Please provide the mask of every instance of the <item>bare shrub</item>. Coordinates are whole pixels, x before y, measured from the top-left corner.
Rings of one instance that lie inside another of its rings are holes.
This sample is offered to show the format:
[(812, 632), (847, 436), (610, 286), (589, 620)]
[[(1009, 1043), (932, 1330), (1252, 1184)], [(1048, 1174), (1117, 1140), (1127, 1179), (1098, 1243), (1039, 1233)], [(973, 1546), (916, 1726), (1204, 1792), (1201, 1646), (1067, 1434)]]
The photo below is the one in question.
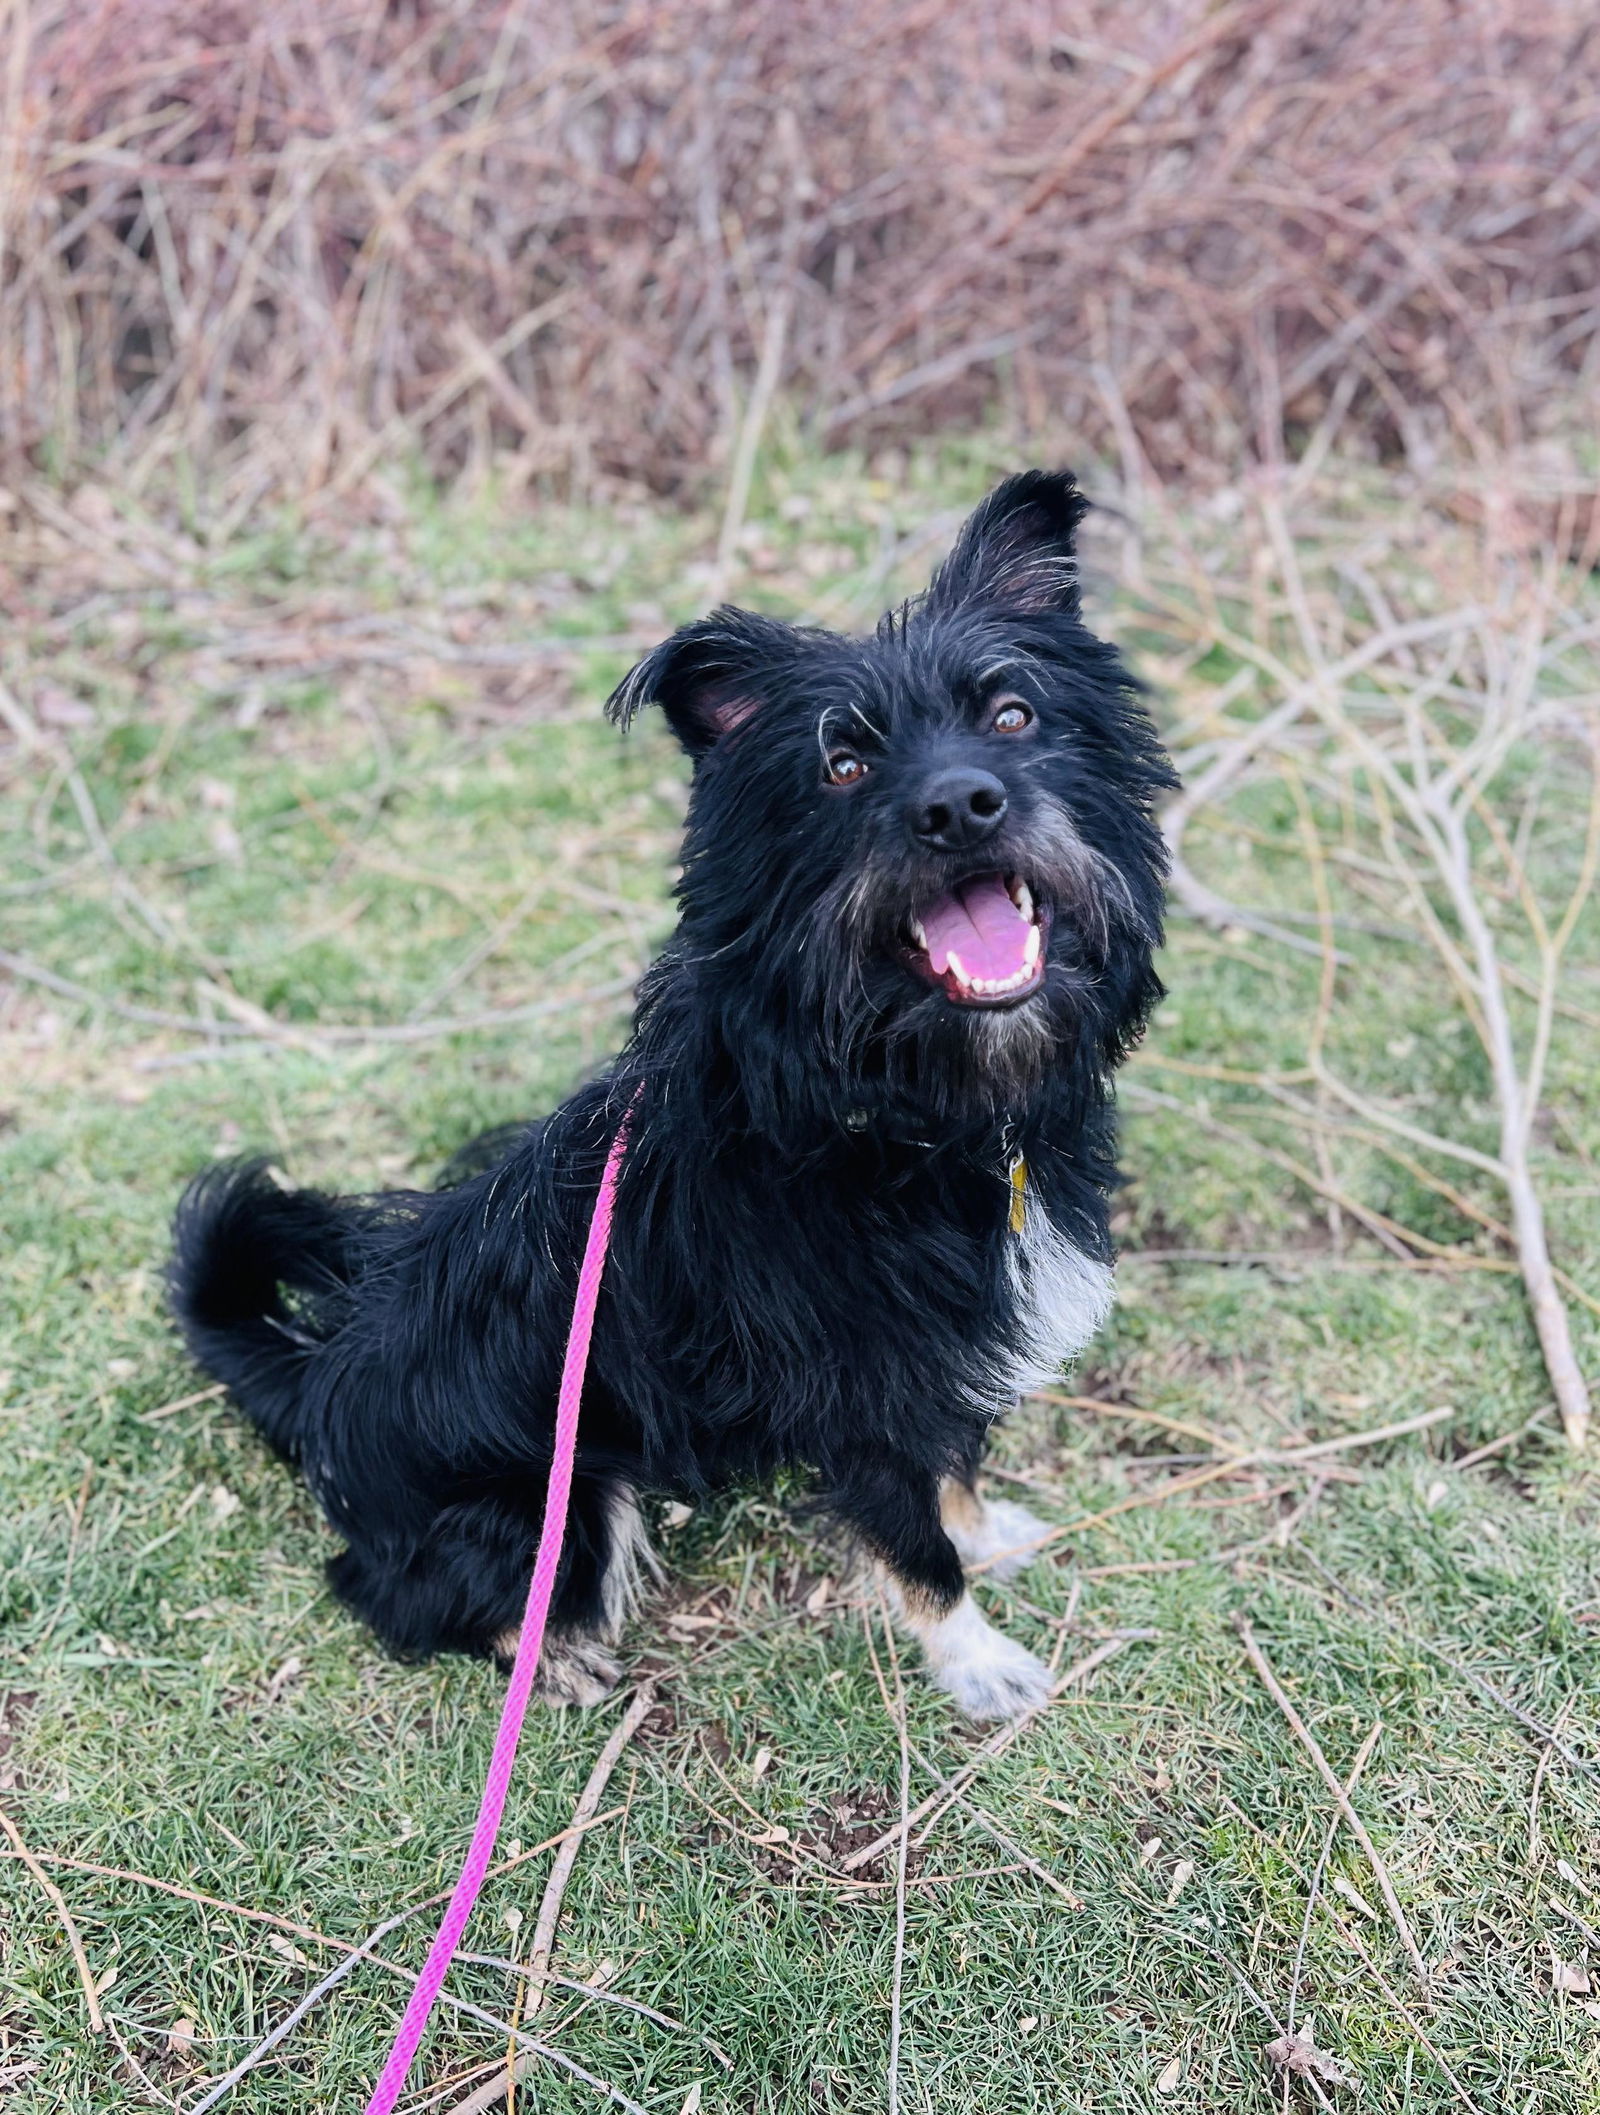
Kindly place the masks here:
[(1514, 441), (1545, 392), (1594, 376), (1600, 162), (1595, 16), (1580, 0), (1416, 0), (1176, 0), (1058, 10), (1045, 0), (797, 0), (758, 9), (697, 0), (313, 5), (311, 0), (14, 0), (0, 64), (0, 435), (7, 453), (69, 468), (98, 453), (135, 486), (180, 456), (234, 497), (352, 487), (383, 457), (415, 447), (441, 472), (515, 449), (524, 475), (584, 486), (594, 473), (640, 475), (669, 490), (725, 463), (763, 346), (781, 345), (784, 390), (825, 440), (902, 438), (1006, 404), (1022, 429), (1071, 429), (1137, 474), (1269, 452), (1331, 411), (1374, 446), (1425, 452), (1443, 425)]

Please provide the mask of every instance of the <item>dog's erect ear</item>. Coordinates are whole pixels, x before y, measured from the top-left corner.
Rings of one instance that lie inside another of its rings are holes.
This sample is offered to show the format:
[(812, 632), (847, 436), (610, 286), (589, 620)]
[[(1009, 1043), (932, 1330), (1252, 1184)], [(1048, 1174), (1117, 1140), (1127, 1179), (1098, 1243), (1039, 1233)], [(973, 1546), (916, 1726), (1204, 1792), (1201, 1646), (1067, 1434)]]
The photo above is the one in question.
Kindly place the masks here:
[(1028, 471), (1009, 478), (984, 500), (965, 524), (952, 551), (931, 582), (924, 606), (934, 614), (947, 614), (959, 608), (985, 607), (1027, 615), (1075, 614), (1079, 599), (1075, 534), (1089, 507), (1070, 472)]
[(763, 703), (758, 679), (792, 662), (799, 641), (794, 628), (778, 620), (724, 606), (700, 620), (683, 627), (637, 665), (611, 695), (605, 710), (625, 730), (640, 710), (652, 703), (659, 704), (684, 748), (697, 759), (719, 740), (754, 717)]

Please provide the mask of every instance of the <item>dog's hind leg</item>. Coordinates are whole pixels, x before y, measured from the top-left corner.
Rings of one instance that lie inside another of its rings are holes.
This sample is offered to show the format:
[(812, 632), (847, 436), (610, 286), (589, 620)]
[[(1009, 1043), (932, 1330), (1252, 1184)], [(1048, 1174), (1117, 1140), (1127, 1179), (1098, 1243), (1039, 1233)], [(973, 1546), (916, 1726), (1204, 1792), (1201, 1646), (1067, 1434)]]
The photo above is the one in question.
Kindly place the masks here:
[(859, 1458), (835, 1484), (830, 1506), (855, 1528), (887, 1571), (890, 1603), (898, 1620), (921, 1644), (933, 1678), (974, 1719), (1013, 1718), (1043, 1702), (1049, 1693), (1049, 1673), (1043, 1662), (990, 1625), (966, 1588), (960, 1551), (941, 1515), (941, 1489), (936, 1480), (911, 1462), (875, 1456)]
[[(589, 1478), (575, 1483), (560, 1576), (535, 1681), (535, 1692), (551, 1704), (593, 1705), (605, 1699), (620, 1678), (621, 1667), (612, 1649), (638, 1605), (646, 1584), (660, 1578), (660, 1566), (649, 1541), (636, 1492), (618, 1480)], [(520, 1621), (507, 1626), (492, 1641), (496, 1660), (508, 1670), (520, 1640)]]
[[(406, 1539), (357, 1540), (328, 1567), (334, 1591), (393, 1648), (410, 1657), (451, 1650), (494, 1659), (506, 1669), (515, 1653), (540, 1529), (541, 1491), (527, 1505), (496, 1497), (443, 1507), (422, 1533)], [(536, 1692), (552, 1703), (594, 1704), (610, 1693), (621, 1673), (612, 1650), (643, 1579), (656, 1568), (633, 1492), (613, 1479), (581, 1475), (574, 1483), (560, 1570), (536, 1681)]]

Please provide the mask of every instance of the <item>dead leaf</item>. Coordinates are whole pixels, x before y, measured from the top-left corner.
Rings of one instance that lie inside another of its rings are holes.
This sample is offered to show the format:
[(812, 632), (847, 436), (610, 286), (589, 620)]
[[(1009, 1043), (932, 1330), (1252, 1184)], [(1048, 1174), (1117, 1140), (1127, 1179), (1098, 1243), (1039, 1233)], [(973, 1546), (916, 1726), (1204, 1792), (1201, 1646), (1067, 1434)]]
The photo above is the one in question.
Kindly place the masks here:
[(54, 683), (42, 682), (36, 686), (34, 693), (34, 708), (37, 719), (44, 725), (59, 727), (87, 727), (96, 724), (96, 715), (92, 707)]
[(94, 1981), (94, 1991), (97, 1996), (102, 1996), (111, 1989), (117, 1980), (120, 1972), (118, 1964), (112, 1963)]
[(832, 1576), (825, 1576), (806, 1598), (804, 1606), (808, 1614), (816, 1616), (822, 1613), (833, 1587)]
[(1036, 2029), (1039, 2023), (1038, 2017), (1030, 2015), (1023, 2018), (1018, 2022), (1018, 2032), (1024, 2035), (1031, 2033)]
[(693, 1517), (695, 1510), (694, 1506), (678, 1501), (672, 1501), (664, 1506), (661, 1516), (661, 1525), (669, 1531), (680, 1529)]
[(1588, 1966), (1581, 1962), (1568, 1962), (1552, 1953), (1552, 1987), (1554, 1991), (1588, 1995), (1592, 1987)]
[(1322, 2051), (1304, 2034), (1285, 2034), (1265, 2046), (1264, 2053), (1278, 2070), (1297, 2077), (1312, 2078), (1325, 2085), (1336, 2086), (1350, 2083), (1349, 2075), (1332, 2058)]
[(1379, 1921), (1379, 1912), (1368, 1902), (1348, 1879), (1341, 1875), (1330, 1875), (1329, 1886), (1369, 1921)]
[(1193, 1861), (1181, 1859), (1173, 1869), (1166, 1900), (1168, 1906), (1175, 1904), (1195, 1870)]
[(753, 1760), (751, 1772), (753, 1779), (760, 1779), (770, 1767), (773, 1759), (772, 1750), (763, 1746), (757, 1752)]
[(680, 2110), (680, 2115), (698, 2115), (701, 2106), (702, 2082), (697, 2079), (690, 2087)]
[(1142, 1841), (1138, 1855), (1138, 1863), (1141, 1868), (1149, 1866), (1158, 1854), (1162, 1846), (1161, 1840), (1157, 1835)]
[(275, 1672), (269, 1682), (266, 1694), (266, 1701), (269, 1706), (274, 1705), (279, 1701), (285, 1689), (303, 1673), (303, 1664), (297, 1655), (290, 1655)]
[(1164, 2096), (1177, 2091), (1181, 2083), (1183, 2067), (1181, 2055), (1175, 2055), (1162, 2070), (1156, 2082), (1156, 2090)]
[(197, 2024), (193, 2018), (184, 2015), (174, 2020), (167, 2030), (166, 2038), (168, 2053), (182, 2057), (191, 2053), (197, 2038)]
[(266, 1942), (269, 1948), (285, 1960), (297, 1965), (309, 1966), (308, 1957), (285, 1936), (275, 1933), (269, 1933)]
[(243, 1503), (234, 1492), (224, 1485), (218, 1484), (211, 1490), (210, 1499), (214, 1519), (219, 1522), (225, 1521), (241, 1509)]
[(752, 1832), (750, 1840), (758, 1844), (767, 1845), (785, 1844), (790, 1841), (790, 1831), (784, 1825), (776, 1825), (764, 1830)]

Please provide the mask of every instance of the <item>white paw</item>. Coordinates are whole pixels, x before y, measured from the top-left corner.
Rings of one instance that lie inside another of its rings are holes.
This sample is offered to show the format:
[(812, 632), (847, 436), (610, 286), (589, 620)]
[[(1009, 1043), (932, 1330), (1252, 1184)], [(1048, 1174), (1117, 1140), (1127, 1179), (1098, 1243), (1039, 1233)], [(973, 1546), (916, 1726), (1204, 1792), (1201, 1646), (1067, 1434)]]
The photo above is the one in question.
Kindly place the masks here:
[(546, 1704), (591, 1707), (605, 1700), (620, 1681), (621, 1667), (614, 1655), (597, 1643), (586, 1640), (546, 1638), (534, 1682), (534, 1691)]
[[(590, 1639), (545, 1636), (531, 1692), (547, 1705), (589, 1707), (602, 1702), (613, 1691), (621, 1677), (620, 1663), (604, 1646)], [(503, 1672), (509, 1672), (518, 1647), (520, 1630), (514, 1628), (495, 1640), (494, 1653)]]
[(965, 1594), (943, 1617), (920, 1617), (907, 1610), (908, 1625), (921, 1641), (934, 1679), (971, 1717), (978, 1719), (1013, 1719), (1046, 1701), (1050, 1691), (1050, 1672), (1039, 1659), (989, 1624), (969, 1594)]
[(982, 1553), (988, 1576), (997, 1581), (1005, 1581), (1026, 1569), (1040, 1552), (1038, 1546), (1049, 1533), (1048, 1525), (1022, 1504), (1006, 1500), (989, 1500), (985, 1510), (985, 1547)]
[(980, 1720), (1007, 1720), (1017, 1718), (1048, 1701), (1052, 1679), (1048, 1668), (1036, 1655), (987, 1625), (985, 1637), (971, 1649), (933, 1666), (934, 1678), (968, 1716)]
[(964, 1565), (970, 1568), (981, 1564), (989, 1577), (1002, 1582), (1024, 1570), (1038, 1553), (1038, 1546), (1049, 1531), (1047, 1525), (1023, 1505), (1007, 1500), (987, 1500), (976, 1513), (976, 1517), (946, 1514), (946, 1525)]

